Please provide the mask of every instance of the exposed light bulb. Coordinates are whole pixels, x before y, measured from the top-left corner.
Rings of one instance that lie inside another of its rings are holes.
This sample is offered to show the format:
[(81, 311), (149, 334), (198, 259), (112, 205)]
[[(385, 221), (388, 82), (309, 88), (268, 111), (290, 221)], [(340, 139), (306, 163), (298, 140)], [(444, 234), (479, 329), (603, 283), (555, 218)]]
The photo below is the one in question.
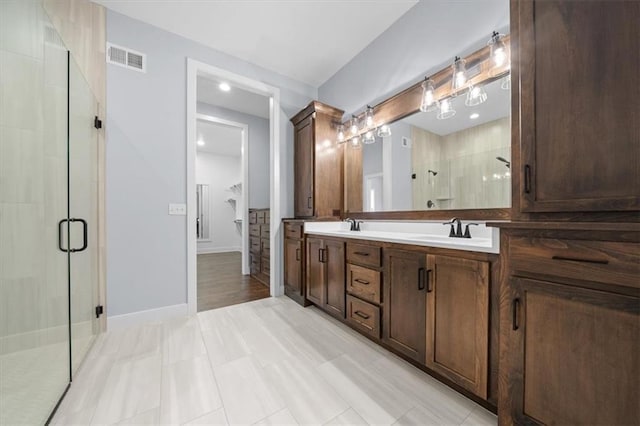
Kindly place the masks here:
[(352, 148), (360, 148), (360, 139), (357, 135), (350, 140), (350, 143)]
[(490, 54), (496, 66), (499, 67), (503, 66), (507, 59), (506, 45), (503, 40), (504, 35), (503, 35), (495, 31), (492, 34), (488, 44), (490, 47)]
[(452, 88), (455, 92), (462, 88), (465, 84), (467, 80), (466, 71), (466, 61), (456, 56), (454, 62), (452, 66), (453, 72), (452, 84)]
[(456, 113), (455, 109), (454, 109), (450, 99), (445, 99), (440, 102), (440, 110), (437, 115), (436, 118), (441, 120), (446, 119), (453, 117)]
[(225, 82), (223, 82), (218, 85), (220, 86), (218, 86), (221, 91), (227, 92), (231, 90), (231, 86), (227, 83)]
[(350, 122), (350, 131), (352, 135), (356, 135), (358, 133), (358, 129), (357, 120), (355, 116), (352, 116), (352, 118)]
[(369, 131), (364, 135), (363, 142), (365, 144), (371, 144), (375, 143), (375, 138), (374, 133), (373, 131)]
[(367, 109), (365, 115), (365, 127), (370, 128), (374, 126), (374, 114), (373, 109), (371, 106), (367, 106)]
[(340, 143), (344, 143), (345, 141), (344, 126), (341, 124), (340, 123), (337, 127), (337, 142)]
[(433, 81), (430, 79), (426, 79), (422, 84), (422, 88), (423, 90), (420, 108), (421, 112), (429, 112), (433, 111), (437, 109), (437, 103), (435, 100), (435, 90)]

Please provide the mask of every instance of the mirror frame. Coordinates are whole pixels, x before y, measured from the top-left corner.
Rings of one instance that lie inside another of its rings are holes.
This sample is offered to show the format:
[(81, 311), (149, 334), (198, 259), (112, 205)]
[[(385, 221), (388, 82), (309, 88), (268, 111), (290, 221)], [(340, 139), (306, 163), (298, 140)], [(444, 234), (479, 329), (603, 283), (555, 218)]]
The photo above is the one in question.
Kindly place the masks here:
[[(493, 220), (507, 220), (511, 218), (511, 206), (503, 208), (451, 210), (419, 210), (363, 212), (362, 185), (362, 147), (356, 148), (351, 147), (348, 142), (351, 135), (345, 144), (344, 157), (344, 209), (345, 215), (353, 218), (378, 220), (391, 219), (430, 219), (437, 220), (457, 217), (462, 219)], [(373, 106), (373, 110), (376, 127), (392, 123), (419, 112), (422, 95), (422, 80)], [(503, 66), (497, 67), (490, 63), (490, 46), (486, 46), (463, 58), (466, 62), (467, 69), (478, 67), (480, 72), (468, 80), (465, 85), (486, 84), (504, 77), (510, 73), (511, 45), (511, 38), (508, 33), (502, 39), (507, 49), (507, 60)], [(435, 99), (442, 99), (452, 95), (451, 82), (453, 74), (451, 66), (447, 66), (429, 77), (434, 82), (435, 90)], [(357, 136), (361, 136), (371, 129), (365, 128), (358, 131)], [(360, 123), (363, 119), (365, 112), (355, 116)], [(348, 128), (349, 119), (343, 123), (336, 123)], [(352, 206), (361, 206), (355, 211)]]

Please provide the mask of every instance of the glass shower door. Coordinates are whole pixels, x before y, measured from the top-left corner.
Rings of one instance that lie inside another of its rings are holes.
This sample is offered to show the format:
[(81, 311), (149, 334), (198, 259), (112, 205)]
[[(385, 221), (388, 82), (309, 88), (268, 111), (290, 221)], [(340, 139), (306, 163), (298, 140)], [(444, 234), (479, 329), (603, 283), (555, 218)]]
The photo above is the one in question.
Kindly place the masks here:
[(98, 234), (97, 230), (98, 218), (98, 130), (95, 126), (94, 120), (98, 113), (98, 103), (73, 57), (69, 61), (69, 208), (70, 273), (69, 277), (70, 301), (72, 373), (76, 372), (91, 346), (96, 335), (99, 331), (99, 325), (95, 309), (98, 304)]
[(67, 218), (67, 51), (37, 0), (1, 0), (0, 5), (0, 424), (44, 424), (68, 385), (70, 378), (68, 264), (68, 253), (59, 249), (59, 222)]

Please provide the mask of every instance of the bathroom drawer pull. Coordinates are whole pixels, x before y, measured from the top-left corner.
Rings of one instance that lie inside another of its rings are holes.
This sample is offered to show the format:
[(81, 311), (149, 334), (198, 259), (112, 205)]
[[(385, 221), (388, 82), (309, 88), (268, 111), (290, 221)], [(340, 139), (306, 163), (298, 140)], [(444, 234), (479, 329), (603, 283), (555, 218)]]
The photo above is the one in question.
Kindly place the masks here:
[(360, 311), (355, 311), (354, 314), (365, 320), (370, 318), (370, 315), (368, 315)]
[(300, 257), (301, 252), (300, 248), (297, 248), (296, 251), (296, 261), (300, 261), (301, 260)]
[(512, 302), (512, 330), (517, 331), (519, 328), (519, 320), (518, 322), (519, 312), (520, 300), (519, 298), (515, 298)]
[(571, 257), (559, 256), (554, 255), (552, 258), (554, 260), (562, 260), (567, 261), (582, 262), (587, 263), (602, 264), (606, 265), (610, 262), (608, 260), (590, 259), (583, 259)]
[(524, 192), (528, 194), (531, 193), (531, 166), (527, 164), (524, 167)]
[(354, 281), (360, 283), (360, 284), (369, 285), (370, 283), (369, 281), (363, 280), (359, 278), (355, 278), (357, 279), (354, 279)]
[(354, 252), (354, 254), (362, 256), (369, 256), (370, 254), (366, 252), (364, 252), (356, 251), (358, 252)]

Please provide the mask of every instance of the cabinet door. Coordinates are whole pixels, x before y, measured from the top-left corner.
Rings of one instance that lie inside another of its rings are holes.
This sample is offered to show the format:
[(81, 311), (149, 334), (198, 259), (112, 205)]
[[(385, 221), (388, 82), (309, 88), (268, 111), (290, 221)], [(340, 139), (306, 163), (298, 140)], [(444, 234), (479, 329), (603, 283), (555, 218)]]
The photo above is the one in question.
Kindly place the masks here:
[(298, 296), (304, 296), (302, 281), (302, 242), (303, 241), (285, 238), (284, 242), (285, 246), (284, 255), (284, 280), (285, 288)]
[(383, 340), (390, 346), (410, 357), (422, 363), (425, 361), (426, 329), (426, 287), (425, 278), (426, 254), (397, 250), (385, 250), (384, 265), (385, 263), (383, 298)]
[[(520, 75), (520, 105), (514, 104), (514, 116), (520, 124), (521, 167), (519, 171), (521, 210), (526, 212), (619, 211), (640, 209), (640, 121), (637, 116), (640, 108), (640, 2), (599, 0), (589, 1), (546, 0), (542, 1), (521, 0), (512, 2), (515, 42), (520, 56), (515, 69)], [(517, 82), (513, 87), (518, 90)]]
[(501, 307), (503, 316), (512, 320), (511, 328), (502, 332), (506, 340), (505, 363), (501, 363), (501, 382), (499, 406), (504, 419), (518, 424), (533, 423), (556, 424), (594, 424), (605, 425), (640, 424), (640, 351), (640, 299), (611, 293), (521, 278), (511, 278), (511, 287), (514, 297)]
[(306, 263), (306, 296), (308, 300), (320, 307), (323, 307), (325, 299), (325, 278), (323, 258), (323, 243), (321, 239), (313, 238), (307, 238)]
[(313, 189), (314, 183), (313, 179), (314, 173), (314, 117), (311, 115), (300, 123), (294, 128), (295, 154), (294, 170), (295, 178), (294, 202), (295, 208), (295, 217), (312, 217), (314, 214), (314, 208)]
[(427, 322), (426, 333), (427, 345), (426, 366), (483, 398), (487, 398), (489, 324), (489, 264), (485, 262), (438, 255), (427, 255), (427, 264), (429, 272), (427, 286)]
[(345, 247), (345, 243), (340, 241), (324, 240), (324, 259), (326, 270), (326, 298), (324, 307), (326, 311), (340, 318), (345, 318), (345, 290), (346, 284)]

